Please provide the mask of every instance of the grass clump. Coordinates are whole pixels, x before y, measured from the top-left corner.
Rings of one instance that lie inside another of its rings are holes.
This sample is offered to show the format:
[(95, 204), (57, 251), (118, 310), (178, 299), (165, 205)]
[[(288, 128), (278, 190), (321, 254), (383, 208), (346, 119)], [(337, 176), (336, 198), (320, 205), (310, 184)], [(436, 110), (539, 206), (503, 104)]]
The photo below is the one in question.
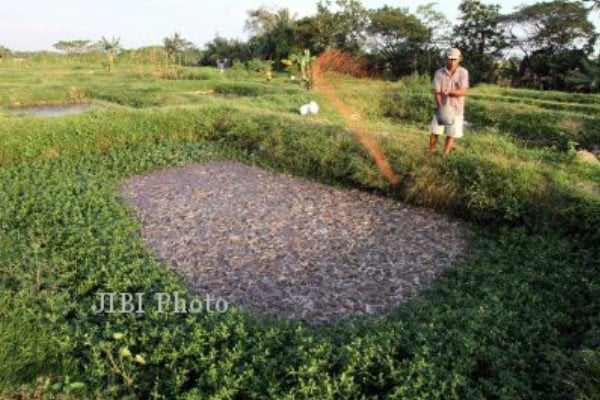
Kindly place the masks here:
[(269, 92), (265, 85), (248, 83), (238, 82), (226, 82), (215, 85), (214, 90), (217, 93), (225, 95), (232, 95), (241, 96), (256, 97)]

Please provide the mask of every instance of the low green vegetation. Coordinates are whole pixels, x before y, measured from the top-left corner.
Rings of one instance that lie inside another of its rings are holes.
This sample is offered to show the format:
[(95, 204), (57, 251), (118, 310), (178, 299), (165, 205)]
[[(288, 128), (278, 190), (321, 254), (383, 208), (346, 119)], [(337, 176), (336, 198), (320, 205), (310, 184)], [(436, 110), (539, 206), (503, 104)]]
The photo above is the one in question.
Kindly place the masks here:
[[(0, 397), (43, 392), (49, 398), (240, 398), (248, 399), (271, 398), (436, 398), (481, 399), (500, 398), (589, 399), (600, 393), (600, 283), (598, 276), (600, 209), (600, 166), (579, 161), (572, 143), (578, 136), (566, 130), (567, 144), (520, 132), (515, 126), (481, 121), (500, 116), (485, 114), (478, 106), (509, 113), (511, 105), (493, 97), (527, 97), (530, 92), (487, 87), (473, 89), (474, 94), (488, 98), (468, 99), (468, 110), (478, 117), (449, 161), (428, 157), (426, 127), (432, 107), (427, 80), (415, 77), (396, 83), (329, 76), (343, 100), (361, 112), (404, 184), (391, 188), (380, 176), (368, 153), (341, 124), (340, 117), (316, 94), (307, 92), (281, 74), (266, 84), (263, 74), (240, 71), (222, 75), (211, 69), (159, 69), (115, 64), (113, 75), (99, 69), (5, 69), (0, 80), (0, 185)], [(99, 292), (188, 293), (184, 284), (141, 245), (140, 224), (116, 191), (120, 183), (132, 176), (168, 167), (219, 159), (231, 159), (332, 184), (359, 188), (451, 214), (469, 222), (473, 231), (469, 256), (435, 283), (430, 290), (383, 318), (359, 318), (323, 326), (252, 316), (233, 309), (226, 313), (179, 314), (163, 313), (96, 315), (92, 308)], [(17, 105), (67, 101), (97, 102), (96, 108), (83, 114), (51, 118), (13, 115), (9, 109)], [(314, 99), (322, 106), (320, 116), (299, 117), (296, 107)], [(551, 111), (529, 104), (514, 111), (536, 115)], [(533, 126), (558, 126), (560, 116), (542, 125), (532, 117)], [(594, 144), (593, 130), (580, 133)], [(570, 96), (564, 100), (585, 104)]]
[[(554, 92), (536, 92), (528, 90), (501, 89), (483, 85), (472, 90), (469, 99), (465, 119), (479, 131), (494, 130), (499, 133), (509, 135), (527, 146), (542, 147), (550, 147), (563, 151), (573, 148), (583, 148), (600, 154), (600, 130), (596, 129), (600, 121), (600, 95), (577, 95)], [(389, 88), (388, 93), (382, 98), (381, 105), (385, 115), (398, 120), (426, 124), (431, 117), (432, 104), (428, 81), (414, 76), (402, 80)]]

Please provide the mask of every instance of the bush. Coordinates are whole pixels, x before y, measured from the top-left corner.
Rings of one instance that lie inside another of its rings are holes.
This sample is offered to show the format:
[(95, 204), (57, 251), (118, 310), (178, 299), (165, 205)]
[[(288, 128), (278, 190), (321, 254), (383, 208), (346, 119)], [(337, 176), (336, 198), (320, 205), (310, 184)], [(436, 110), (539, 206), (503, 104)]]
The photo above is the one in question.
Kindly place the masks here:
[(254, 58), (246, 62), (246, 69), (250, 72), (259, 73), (263, 73), (269, 68), (271, 68), (272, 64), (272, 62), (268, 60), (263, 60), (256, 58)]
[(349, 75), (359, 78), (371, 77), (374, 75), (369, 71), (368, 62), (365, 58), (348, 53), (347, 53), (331, 48), (320, 54), (315, 63), (315, 69), (319, 70), (323, 73), (328, 72), (332, 72)]

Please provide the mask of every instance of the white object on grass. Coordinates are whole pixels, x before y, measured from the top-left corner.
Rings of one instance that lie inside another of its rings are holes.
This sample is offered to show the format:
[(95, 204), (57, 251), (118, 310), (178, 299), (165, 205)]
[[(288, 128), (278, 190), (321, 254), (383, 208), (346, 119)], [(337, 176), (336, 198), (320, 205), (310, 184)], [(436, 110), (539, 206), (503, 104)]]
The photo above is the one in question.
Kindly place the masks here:
[(301, 115), (306, 115), (310, 113), (309, 106), (309, 105), (305, 104), (307, 105), (302, 105), (299, 110)]
[(318, 104), (314, 101), (311, 101), (310, 103), (302, 105), (299, 110), (301, 115), (316, 114), (319, 112), (319, 108)]

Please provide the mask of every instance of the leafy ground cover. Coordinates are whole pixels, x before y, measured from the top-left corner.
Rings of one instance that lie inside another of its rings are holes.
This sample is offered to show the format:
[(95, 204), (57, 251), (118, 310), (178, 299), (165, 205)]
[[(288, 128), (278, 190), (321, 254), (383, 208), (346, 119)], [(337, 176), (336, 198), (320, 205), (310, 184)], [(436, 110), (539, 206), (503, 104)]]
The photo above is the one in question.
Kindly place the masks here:
[[(365, 149), (341, 124), (341, 119), (318, 95), (305, 92), (284, 76), (276, 76), (272, 84), (262, 83), (262, 77), (241, 71), (222, 76), (209, 69), (171, 72), (131, 64), (110, 75), (100, 70), (70, 67), (2, 70), (0, 104), (5, 107), (0, 117), (0, 321), (0, 393), (9, 398), (42, 392), (50, 398), (448, 398), (467, 399), (512, 398), (594, 398), (600, 391), (600, 295), (599, 266), (600, 166), (580, 162), (569, 147), (524, 144), (517, 133), (485, 128), (470, 130), (448, 162), (427, 156), (425, 126), (429, 117), (426, 81), (415, 78), (396, 83), (328, 76), (344, 101), (363, 112), (367, 124), (404, 183), (393, 188), (382, 179)], [(162, 168), (215, 159), (232, 159), (337, 185), (357, 187), (459, 216), (473, 225), (470, 255), (418, 299), (409, 302), (387, 317), (355, 319), (318, 327), (297, 321), (265, 319), (238, 312), (190, 314), (159, 313), (98, 315), (92, 311), (99, 292), (187, 293), (185, 286), (141, 245), (139, 224), (114, 190), (128, 177)], [(9, 108), (18, 104), (99, 100), (97, 108), (83, 114), (54, 118), (11, 115)], [(390, 117), (390, 94), (403, 101), (411, 93), (420, 103), (393, 103), (399, 113), (426, 116), (398, 121)], [(297, 106), (314, 99), (321, 104), (321, 115), (305, 119), (297, 115)], [(494, 96), (535, 96), (539, 93), (484, 87), (480, 92)], [(554, 95), (546, 100), (562, 101)]]

